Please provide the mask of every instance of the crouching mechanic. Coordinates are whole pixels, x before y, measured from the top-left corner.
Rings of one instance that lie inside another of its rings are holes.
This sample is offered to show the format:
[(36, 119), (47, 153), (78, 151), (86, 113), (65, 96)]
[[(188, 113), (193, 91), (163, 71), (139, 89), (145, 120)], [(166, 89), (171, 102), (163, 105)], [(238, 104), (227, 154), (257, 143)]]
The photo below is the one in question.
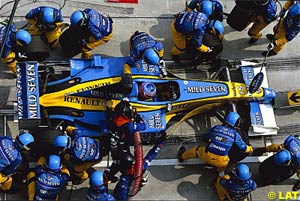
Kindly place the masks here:
[(148, 33), (136, 31), (130, 38), (129, 40), (130, 56), (129, 60), (125, 62), (123, 71), (122, 82), (121, 82), (125, 88), (131, 88), (132, 86), (131, 71), (131, 67), (136, 65), (136, 62), (141, 59), (143, 59), (147, 64), (152, 65), (159, 65), (161, 72), (163, 76), (167, 76), (167, 73), (165, 69), (165, 63), (163, 59), (162, 58), (164, 54), (164, 48), (162, 43), (156, 40), (151, 36)]
[(51, 155), (47, 158), (47, 162), (45, 157), (41, 156), (37, 162), (37, 166), (34, 169), (34, 171), (30, 171), (27, 176), (28, 198), (28, 200), (59, 200), (59, 193), (62, 188), (66, 186), (69, 176), (69, 172), (66, 168), (62, 166), (60, 158), (58, 155)]
[(74, 127), (69, 126), (65, 129), (68, 135), (61, 135), (56, 137), (54, 141), (55, 146), (59, 147), (63, 150), (61, 154), (64, 163), (70, 171), (72, 183), (76, 185), (80, 184), (86, 180), (89, 176), (86, 171), (94, 165), (98, 163), (102, 160), (102, 156), (100, 152), (100, 142), (96, 139), (91, 138), (83, 135), (83, 131)]
[(1, 48), (4, 44), (4, 48), (1, 56), (1, 60), (5, 63), (6, 63), (8, 67), (13, 73), (16, 77), (16, 68), (17, 60), (19, 53), (18, 49), (21, 47), (26, 46), (30, 44), (32, 39), (30, 34), (26, 31), (21, 29), (17, 30), (14, 25), (11, 25), (9, 30), (7, 39), (3, 45), (5, 34), (7, 26), (4, 26), (0, 27), (0, 44)]
[[(298, 179), (295, 185), (294, 184), (294, 189), (300, 190), (300, 137), (296, 135), (290, 135), (284, 140), (283, 144), (272, 144), (266, 147), (263, 147), (255, 149), (254, 152), (255, 155), (260, 155), (264, 153), (265, 152), (278, 152), (276, 153), (278, 156), (274, 158), (277, 159), (277, 164), (280, 165), (285, 164), (285, 166), (289, 166), (296, 171), (296, 172)], [(284, 155), (289, 155), (284, 153), (279, 153), (282, 151), (280, 150), (285, 150), (289, 152), (290, 157)], [(288, 158), (289, 160), (286, 159)]]
[(90, 186), (87, 193), (87, 200), (92, 201), (114, 201), (115, 199), (113, 196), (107, 193), (107, 189), (105, 185), (103, 172), (99, 170), (96, 170), (91, 174), (90, 179), (90, 183), (89, 181)]
[(55, 48), (58, 46), (59, 42), (59, 38), (62, 33), (61, 27), (63, 20), (61, 10), (55, 8), (42, 6), (33, 9), (28, 12), (25, 17), (28, 22), (29, 22), (30, 26), (28, 31), (33, 35), (41, 35), (42, 40), (49, 44), (51, 48)]
[(6, 136), (1, 136), (0, 139), (0, 187), (2, 192), (7, 193), (13, 193), (14, 189), (12, 189), (12, 185), (13, 181), (12, 175), (16, 173), (17, 168), (21, 165), (22, 161), (22, 157), (21, 152), (27, 150), (25, 151), (30, 150), (30, 147), (34, 141), (34, 140), (33, 136), (29, 133), (23, 133), (16, 137), (14, 141), (10, 138)]
[(171, 53), (174, 61), (178, 62), (181, 60), (192, 60), (187, 53), (187, 41), (191, 41), (190, 42), (196, 50), (202, 53), (209, 53), (213, 51), (212, 47), (206, 46), (203, 42), (203, 38), (207, 28), (208, 20), (207, 15), (203, 13), (199, 12), (183, 12), (175, 15), (175, 19), (171, 22), (170, 28), (174, 45), (171, 50)]
[(193, 158), (198, 158), (203, 161), (207, 163), (216, 167), (218, 172), (219, 172), (219, 176), (223, 176), (226, 169), (228, 165), (230, 160), (228, 154), (234, 143), (242, 152), (248, 153), (252, 152), (252, 147), (247, 145), (243, 140), (240, 135), (235, 129), (236, 126), (239, 126), (240, 122), (240, 116), (235, 112), (230, 112), (225, 118), (223, 125), (217, 125), (210, 129), (210, 130), (204, 137), (204, 141), (209, 143), (205, 146), (198, 146), (188, 150), (185, 150), (185, 147), (183, 146), (179, 149), (178, 156), (179, 161), (182, 162), (185, 160)]
[[(96, 10), (87, 8), (88, 9), (82, 10), (84, 11), (78, 10), (74, 12), (73, 12), (70, 18), (71, 26), (71, 28), (75, 28), (80, 29), (83, 34), (83, 38), (79, 42), (81, 43), (82, 51), (82, 58), (90, 58), (91, 54), (91, 51), (97, 47), (107, 42), (112, 38), (113, 26), (113, 22), (111, 18), (106, 16), (105, 16), (97, 11)], [(73, 44), (76, 45), (78, 44)]]
[(218, 177), (216, 182), (215, 184), (217, 191), (219, 197), (221, 201), (230, 200), (235, 201), (239, 201), (246, 200), (247, 197), (250, 192), (256, 190), (257, 185), (255, 181), (251, 179), (251, 173), (248, 166), (245, 164), (237, 164), (235, 168), (228, 174), (227, 174), (223, 177)]

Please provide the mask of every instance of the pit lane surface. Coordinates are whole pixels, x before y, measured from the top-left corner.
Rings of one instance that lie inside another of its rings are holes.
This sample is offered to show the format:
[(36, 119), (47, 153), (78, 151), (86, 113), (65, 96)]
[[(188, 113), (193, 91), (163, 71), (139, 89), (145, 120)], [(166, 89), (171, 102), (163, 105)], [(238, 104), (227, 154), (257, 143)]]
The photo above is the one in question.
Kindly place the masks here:
[[(66, 22), (72, 11), (92, 7), (109, 14), (113, 18), (115, 31), (112, 40), (98, 48), (94, 53), (112, 56), (125, 56), (129, 55), (128, 46), (128, 37), (137, 30), (148, 32), (165, 44), (165, 60), (171, 60), (170, 51), (172, 44), (169, 28), (170, 21), (177, 12), (184, 10), (185, 1), (163, 0), (140, 0), (138, 4), (115, 4), (97, 0), (92, 0), (88, 2), (76, 0), (78, 1), (67, 1), (66, 6), (62, 9)], [(196, 160), (190, 161), (191, 165), (170, 164), (170, 160), (163, 160), (160, 165), (149, 167), (149, 182), (133, 199), (138, 200), (218, 200), (213, 183), (215, 179), (215, 171), (202, 165)], [(267, 60), (267, 74), (270, 87), (279, 92), (283, 92), (300, 89), (299, 51), (300, 46), (299, 35), (293, 41), (289, 43), (278, 55)], [(265, 50), (268, 42), (264, 35), (271, 32), (273, 26), (269, 25), (263, 32), (264, 37), (254, 45), (248, 45), (247, 29), (241, 32), (233, 31), (225, 22), (225, 33), (224, 50), (220, 56), (231, 60), (242, 59), (254, 59), (262, 61), (261, 52)], [(262, 146), (266, 141), (281, 142), (286, 134), (300, 134), (299, 122), (299, 112), (294, 109), (279, 109), (275, 111), (277, 125), (281, 128), (279, 136), (258, 137), (251, 139), (251, 145)], [(0, 108), (11, 108), (16, 98), (15, 79), (5, 67), (0, 68)], [(184, 122), (174, 135), (180, 137), (185, 145), (189, 147), (196, 145), (198, 140), (194, 136), (207, 130), (202, 116)], [(279, 191), (285, 195), (291, 189), (294, 179), (290, 179), (278, 185), (258, 188), (252, 195), (253, 200), (267, 200), (268, 192), (274, 191), (278, 199)], [(34, 3), (28, 0), (21, 0), (16, 13), (16, 20), (21, 20), (28, 10), (35, 6), (48, 5), (56, 7), (63, 1), (38, 1)], [(166, 143), (157, 159), (175, 159), (180, 142), (174, 140)], [(71, 194), (71, 200), (85, 199), (88, 183), (87, 181), (79, 186), (75, 186)], [(203, 65), (204, 73), (199, 66), (197, 72), (187, 69), (175, 72), (186, 77), (206, 77), (207, 73)], [(18, 132), (17, 123), (13, 122), (11, 115), (6, 128), (1, 123), (0, 129), (2, 134), (7, 128), (8, 135), (16, 136)], [(26, 193), (24, 188), (14, 196), (8, 195), (7, 200), (26, 200)], [(222, 1), (225, 13), (229, 13), (234, 5), (234, 1)], [(0, 13), (2, 18), (9, 15), (13, 4), (3, 7)], [(254, 178), (259, 180), (257, 169), (258, 163), (250, 163)], [(71, 185), (61, 193), (61, 200), (69, 199)], [(62, 58), (59, 49), (51, 54), (52, 58)], [(217, 123), (216, 119), (212, 118), (210, 123)], [(9, 1), (1, 0), (1, 6)], [(113, 189), (114, 185), (112, 183), (108, 188)], [(145, 152), (150, 147), (144, 146)]]

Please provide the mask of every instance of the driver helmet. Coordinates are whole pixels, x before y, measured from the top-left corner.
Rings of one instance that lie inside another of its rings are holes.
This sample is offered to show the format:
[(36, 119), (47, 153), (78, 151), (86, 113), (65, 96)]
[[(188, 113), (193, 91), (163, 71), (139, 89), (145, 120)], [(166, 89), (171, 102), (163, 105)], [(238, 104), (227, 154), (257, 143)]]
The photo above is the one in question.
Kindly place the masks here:
[(19, 150), (30, 150), (30, 147), (34, 141), (34, 137), (30, 133), (26, 132), (27, 133), (23, 133), (17, 136), (15, 140), (15, 147)]
[(160, 59), (156, 51), (152, 48), (148, 48), (144, 51), (143, 56), (143, 60), (147, 63), (153, 65), (157, 65), (159, 63)]
[(17, 31), (15, 35), (15, 38), (17, 45), (21, 46), (25, 46), (30, 44), (32, 39), (30, 33), (24, 30), (21, 29)]
[(43, 9), (42, 12), (42, 21), (47, 24), (53, 24), (55, 21), (55, 10), (53, 8), (47, 7)]
[(92, 188), (99, 190), (103, 190), (105, 189), (104, 182), (104, 175), (102, 171), (98, 170), (97, 170), (93, 172), (90, 177), (90, 184)]
[(238, 113), (236, 112), (230, 112), (225, 118), (224, 122), (230, 126), (235, 127), (236, 125), (237, 127), (240, 122), (240, 117)]
[(156, 93), (156, 87), (153, 83), (147, 82), (142, 83), (139, 87), (139, 94), (142, 98), (147, 99), (155, 97)]
[(76, 26), (84, 26), (86, 22), (88, 17), (87, 18), (87, 14), (83, 11), (79, 10), (76, 11), (71, 14), (70, 20), (71, 24), (71, 25)]

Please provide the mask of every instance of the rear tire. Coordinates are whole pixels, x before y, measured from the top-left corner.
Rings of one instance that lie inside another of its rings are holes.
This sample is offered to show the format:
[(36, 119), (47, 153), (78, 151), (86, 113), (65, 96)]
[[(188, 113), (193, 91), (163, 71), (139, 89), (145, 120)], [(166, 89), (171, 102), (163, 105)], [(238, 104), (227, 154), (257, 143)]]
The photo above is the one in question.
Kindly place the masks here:
[(33, 155), (33, 156), (38, 157), (43, 156), (47, 156), (51, 154), (58, 154), (58, 150), (59, 150), (54, 144), (54, 140), (56, 136), (63, 135), (64, 135), (64, 132), (60, 130), (54, 128), (46, 127), (39, 127), (37, 128), (30, 131), (34, 138), (34, 143), (31, 150)]

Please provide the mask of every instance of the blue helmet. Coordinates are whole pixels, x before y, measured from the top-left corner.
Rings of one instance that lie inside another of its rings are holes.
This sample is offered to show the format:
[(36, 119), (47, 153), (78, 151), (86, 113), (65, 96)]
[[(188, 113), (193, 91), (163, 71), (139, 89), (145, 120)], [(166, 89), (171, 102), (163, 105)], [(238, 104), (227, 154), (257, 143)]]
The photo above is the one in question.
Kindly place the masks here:
[(26, 31), (21, 29), (22, 30), (18, 30), (16, 33), (16, 41), (18, 45), (22, 46), (29, 45), (31, 42), (31, 38), (32, 40), (30, 33)]
[(277, 152), (274, 157), (274, 160), (277, 165), (288, 165), (291, 160), (291, 155), (289, 151), (287, 150), (282, 150), (278, 152)]
[(16, 148), (19, 150), (30, 150), (30, 144), (34, 142), (34, 138), (31, 133), (25, 132), (27, 133), (23, 133), (16, 137), (15, 142)]
[(42, 21), (47, 24), (53, 24), (55, 21), (55, 10), (53, 8), (47, 7), (43, 9), (42, 12)]
[(85, 23), (87, 19), (87, 15), (84, 11), (78, 10), (74, 12), (71, 15), (70, 19), (71, 25), (76, 26), (83, 26)]
[(103, 190), (105, 188), (104, 183), (104, 176), (102, 171), (98, 170), (97, 170), (93, 172), (90, 177), (90, 184), (92, 188), (99, 190)]
[(288, 13), (287, 15), (292, 17), (296, 16), (300, 14), (300, 7), (299, 3), (295, 3), (297, 4), (294, 4), (289, 8)]
[(238, 113), (234, 112), (230, 112), (226, 117), (224, 121), (229, 125), (233, 127), (237, 125), (239, 123), (240, 117)]
[(46, 165), (48, 168), (54, 171), (56, 171), (60, 170), (61, 166), (62, 168), (60, 157), (57, 155), (49, 155), (48, 161)]
[(212, 28), (218, 31), (220, 33), (218, 34), (223, 34), (224, 32), (224, 27), (223, 23), (218, 20), (210, 20), (210, 22), (208, 26), (208, 28)]
[(65, 135), (58, 135), (60, 136), (56, 136), (54, 142), (55, 146), (59, 147), (68, 148), (68, 149), (71, 148), (71, 138), (69, 136)]
[(208, 0), (204, 0), (206, 1), (202, 1), (200, 4), (199, 9), (198, 11), (203, 13), (207, 15), (208, 17), (212, 15), (213, 13), (213, 9), (214, 7), (212, 2)]
[(154, 97), (156, 94), (156, 87), (153, 83), (147, 82), (142, 83), (139, 87), (139, 94), (141, 97), (146, 99)]
[(144, 59), (146, 63), (153, 65), (157, 65), (159, 63), (160, 59), (158, 55), (154, 49), (152, 48), (148, 48), (144, 51), (143, 55), (143, 59)]
[(237, 164), (235, 168), (235, 173), (237, 178), (241, 180), (246, 180), (250, 179), (251, 175), (249, 168), (246, 164)]

